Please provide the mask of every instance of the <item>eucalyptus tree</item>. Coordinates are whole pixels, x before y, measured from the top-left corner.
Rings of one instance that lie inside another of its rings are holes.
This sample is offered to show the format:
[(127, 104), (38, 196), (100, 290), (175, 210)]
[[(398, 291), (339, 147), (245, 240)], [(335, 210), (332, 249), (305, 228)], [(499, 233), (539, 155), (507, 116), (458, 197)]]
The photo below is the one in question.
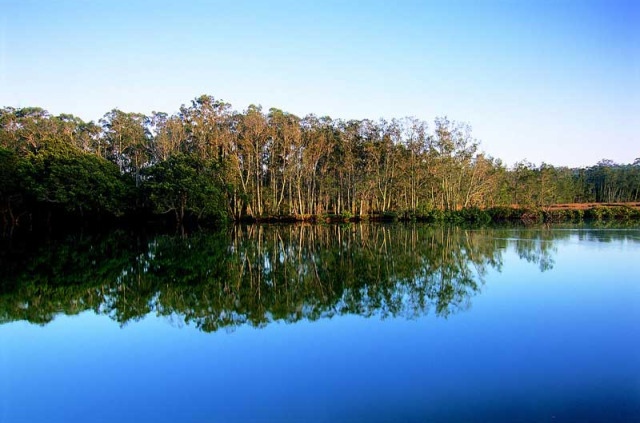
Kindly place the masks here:
[[(401, 129), (398, 121), (394, 120), (390, 122), (381, 119), (378, 123), (364, 120), (363, 125), (363, 132), (366, 143), (366, 167), (370, 182), (368, 187), (371, 193), (375, 193), (369, 201), (375, 209), (384, 213), (390, 209), (394, 194), (394, 189), (397, 184), (397, 150), (400, 145)], [(360, 214), (362, 214), (362, 204), (364, 199), (361, 197)]]
[(0, 146), (11, 149), (22, 155), (29, 154), (36, 154), (50, 142), (59, 139), (59, 121), (54, 120), (46, 110), (37, 107), (17, 108), (3, 108), (0, 117), (0, 124), (2, 129), (0, 139)]
[(326, 210), (327, 206), (326, 201), (321, 207), (320, 203), (326, 188), (324, 185), (325, 179), (328, 175), (328, 160), (334, 147), (335, 137), (335, 132), (330, 117), (325, 117), (319, 118), (314, 115), (307, 115), (301, 122), (303, 147), (301, 168), (303, 176), (298, 182), (298, 192), (300, 197), (302, 189), (301, 181), (306, 188), (305, 196), (306, 200), (306, 206), (301, 207), (301, 213), (317, 214)]
[(610, 160), (603, 159), (594, 166), (590, 167), (586, 170), (586, 180), (594, 195), (596, 202), (638, 201), (640, 197), (640, 175), (640, 167), (638, 159), (632, 164), (618, 164)]
[(471, 135), (471, 129), (469, 125), (451, 121), (446, 116), (435, 119), (435, 129), (430, 138), (430, 153), (433, 157), (432, 174), (437, 182), (438, 198), (437, 202), (446, 210), (456, 209), (464, 205), (464, 201), (462, 197), (466, 185), (473, 183), (473, 161), (478, 148), (478, 142)]
[(213, 96), (203, 95), (191, 101), (191, 107), (181, 106), (180, 111), (180, 116), (185, 126), (188, 137), (186, 141), (189, 151), (206, 160), (214, 159), (221, 161), (229, 154), (231, 147), (230, 128), (232, 112), (231, 105), (221, 100), (216, 100)]
[(232, 166), (235, 170), (239, 180), (246, 213), (251, 216), (263, 214), (263, 205), (262, 188), (264, 183), (265, 165), (265, 148), (270, 137), (268, 124), (260, 106), (251, 105), (244, 113), (235, 115), (236, 141), (235, 155)]
[(403, 152), (405, 157), (402, 161), (403, 167), (403, 176), (399, 181), (404, 187), (406, 201), (406, 210), (416, 211), (421, 204), (420, 200), (426, 197), (424, 192), (429, 180), (428, 174), (430, 157), (428, 154), (428, 126), (426, 122), (413, 118), (405, 118), (402, 123), (403, 137)]
[(172, 115), (170, 116), (166, 113), (158, 112), (154, 112), (150, 119), (151, 131), (153, 135), (153, 139), (151, 145), (151, 162), (158, 163), (167, 160), (173, 155), (180, 152), (187, 152), (186, 144), (188, 137), (188, 132), (185, 123), (179, 115)]
[(143, 114), (137, 113), (126, 113), (117, 109), (116, 108), (104, 115), (100, 122), (102, 125), (108, 149), (108, 158), (112, 161), (117, 164), (121, 172), (129, 173), (134, 179), (137, 187), (141, 184), (140, 172), (142, 168), (148, 164), (151, 153), (151, 133), (149, 127), (150, 119)]
[(275, 108), (271, 108), (268, 115), (269, 137), (268, 150), (265, 155), (267, 172), (270, 180), (271, 200), (271, 207), (272, 213), (277, 214), (281, 213), (284, 199), (288, 199), (288, 206), (284, 214), (294, 214), (298, 208), (294, 204), (294, 183), (298, 189), (298, 199), (301, 203), (301, 190), (302, 164), (302, 134), (299, 117)]

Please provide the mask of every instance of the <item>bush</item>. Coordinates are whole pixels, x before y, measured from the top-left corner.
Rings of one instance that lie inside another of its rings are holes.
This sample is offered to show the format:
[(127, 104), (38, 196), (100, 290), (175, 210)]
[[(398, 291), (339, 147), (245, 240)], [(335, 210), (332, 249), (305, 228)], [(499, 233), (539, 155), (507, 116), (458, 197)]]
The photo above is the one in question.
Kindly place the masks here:
[(383, 212), (381, 216), (382, 219), (385, 220), (393, 221), (398, 220), (398, 213), (394, 212), (386, 211), (388, 212)]
[(544, 218), (542, 211), (537, 209), (522, 209), (522, 213), (520, 219), (523, 223), (528, 224), (534, 224), (543, 222)]
[(519, 216), (515, 217), (517, 210), (511, 207), (500, 206), (502, 207), (495, 207), (485, 210), (493, 221), (498, 222), (503, 221), (507, 221), (519, 219)]
[(457, 213), (462, 220), (466, 222), (480, 224), (485, 224), (490, 222), (492, 218), (490, 214), (485, 211), (475, 207), (463, 209), (457, 212)]
[(341, 216), (341, 218), (345, 220), (349, 220), (353, 218), (353, 214), (350, 211), (346, 210), (342, 212), (340, 216)]
[(608, 212), (606, 208), (601, 206), (596, 206), (588, 209), (585, 213), (585, 217), (598, 221), (605, 220), (608, 216)]

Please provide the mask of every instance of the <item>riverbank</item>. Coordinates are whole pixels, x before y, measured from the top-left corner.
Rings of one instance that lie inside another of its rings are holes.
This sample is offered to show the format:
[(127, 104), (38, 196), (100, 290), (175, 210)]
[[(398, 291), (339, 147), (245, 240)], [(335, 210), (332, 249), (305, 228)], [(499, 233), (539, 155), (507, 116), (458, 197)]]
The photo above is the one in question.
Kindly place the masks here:
[(350, 213), (336, 214), (310, 215), (253, 216), (244, 216), (236, 220), (242, 222), (273, 223), (316, 222), (336, 223), (343, 222), (378, 221), (412, 221), (434, 223), (442, 222), (447, 223), (474, 223), (478, 224), (499, 223), (521, 223), (525, 224), (556, 223), (588, 221), (621, 221), (640, 220), (640, 203), (609, 203), (605, 204), (591, 203), (555, 204), (548, 207), (527, 207), (509, 206), (495, 207), (483, 209), (477, 208), (469, 208), (457, 210), (437, 210), (375, 213), (370, 215), (354, 215)]
[(438, 224), (481, 225), (534, 225), (538, 224), (595, 222), (612, 223), (640, 223), (640, 203), (627, 203), (621, 204), (610, 203), (606, 204), (560, 204), (543, 208), (510, 206), (495, 207), (486, 209), (472, 208), (457, 210), (432, 210), (417, 212), (389, 212), (366, 215), (353, 215), (349, 213), (313, 215), (244, 216), (222, 220), (198, 219), (194, 216), (187, 215), (180, 226), (172, 214), (157, 215), (150, 212), (142, 213), (130, 213), (118, 217), (101, 215), (97, 216), (79, 216), (61, 212), (53, 214), (41, 214), (30, 215), (17, 226), (1, 225), (1, 237), (12, 236), (16, 231), (22, 233), (65, 232), (69, 230), (80, 228), (94, 229), (99, 228), (128, 228), (153, 231), (161, 229), (176, 228), (188, 231), (214, 227), (231, 223), (285, 224), (290, 223), (341, 223), (364, 222), (418, 222)]

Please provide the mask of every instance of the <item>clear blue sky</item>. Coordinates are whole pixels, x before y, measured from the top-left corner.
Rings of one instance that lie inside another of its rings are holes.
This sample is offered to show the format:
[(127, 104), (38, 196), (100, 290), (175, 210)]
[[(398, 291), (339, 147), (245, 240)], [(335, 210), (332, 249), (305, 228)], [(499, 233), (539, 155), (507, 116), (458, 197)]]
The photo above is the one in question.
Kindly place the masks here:
[(253, 103), (282, 109), (300, 115), (311, 113), (345, 119), (413, 116), (428, 120), (442, 115), (471, 124), (485, 151), (509, 164), (521, 159), (564, 165), (589, 165), (603, 158), (628, 163), (640, 155), (640, 1), (444, 1), (440, 2), (364, 1), (256, 1), (192, 2), (134, 1), (84, 2), (0, 0), (0, 106), (40, 106), (55, 114), (68, 112), (93, 121), (114, 107), (136, 112), (173, 111), (200, 94), (209, 94), (229, 102), (239, 111)]

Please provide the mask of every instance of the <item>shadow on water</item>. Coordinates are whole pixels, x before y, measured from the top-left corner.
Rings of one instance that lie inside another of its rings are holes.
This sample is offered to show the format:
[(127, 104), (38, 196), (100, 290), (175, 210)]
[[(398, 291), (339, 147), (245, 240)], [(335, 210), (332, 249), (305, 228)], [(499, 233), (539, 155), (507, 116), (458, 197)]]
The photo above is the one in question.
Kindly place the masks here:
[(511, 247), (521, 259), (537, 264), (541, 272), (553, 268), (557, 241), (577, 235), (581, 240), (604, 242), (624, 240), (639, 242), (636, 232), (608, 230), (575, 231), (532, 228), (490, 228), (472, 229), (399, 224), (233, 226), (216, 232), (200, 232), (184, 237), (165, 235), (146, 235), (119, 230), (104, 234), (73, 234), (60, 239), (33, 243), (17, 240), (0, 250), (0, 324), (20, 320), (44, 325), (60, 314), (72, 315), (89, 310), (109, 316), (121, 324), (140, 319), (151, 313), (181, 320), (207, 332), (247, 325), (262, 327), (274, 321), (296, 322), (302, 319), (313, 320), (347, 314), (366, 316), (413, 318), (431, 313), (443, 317), (467, 309), (474, 295), (480, 294), (488, 269), (501, 270), (504, 252)]

